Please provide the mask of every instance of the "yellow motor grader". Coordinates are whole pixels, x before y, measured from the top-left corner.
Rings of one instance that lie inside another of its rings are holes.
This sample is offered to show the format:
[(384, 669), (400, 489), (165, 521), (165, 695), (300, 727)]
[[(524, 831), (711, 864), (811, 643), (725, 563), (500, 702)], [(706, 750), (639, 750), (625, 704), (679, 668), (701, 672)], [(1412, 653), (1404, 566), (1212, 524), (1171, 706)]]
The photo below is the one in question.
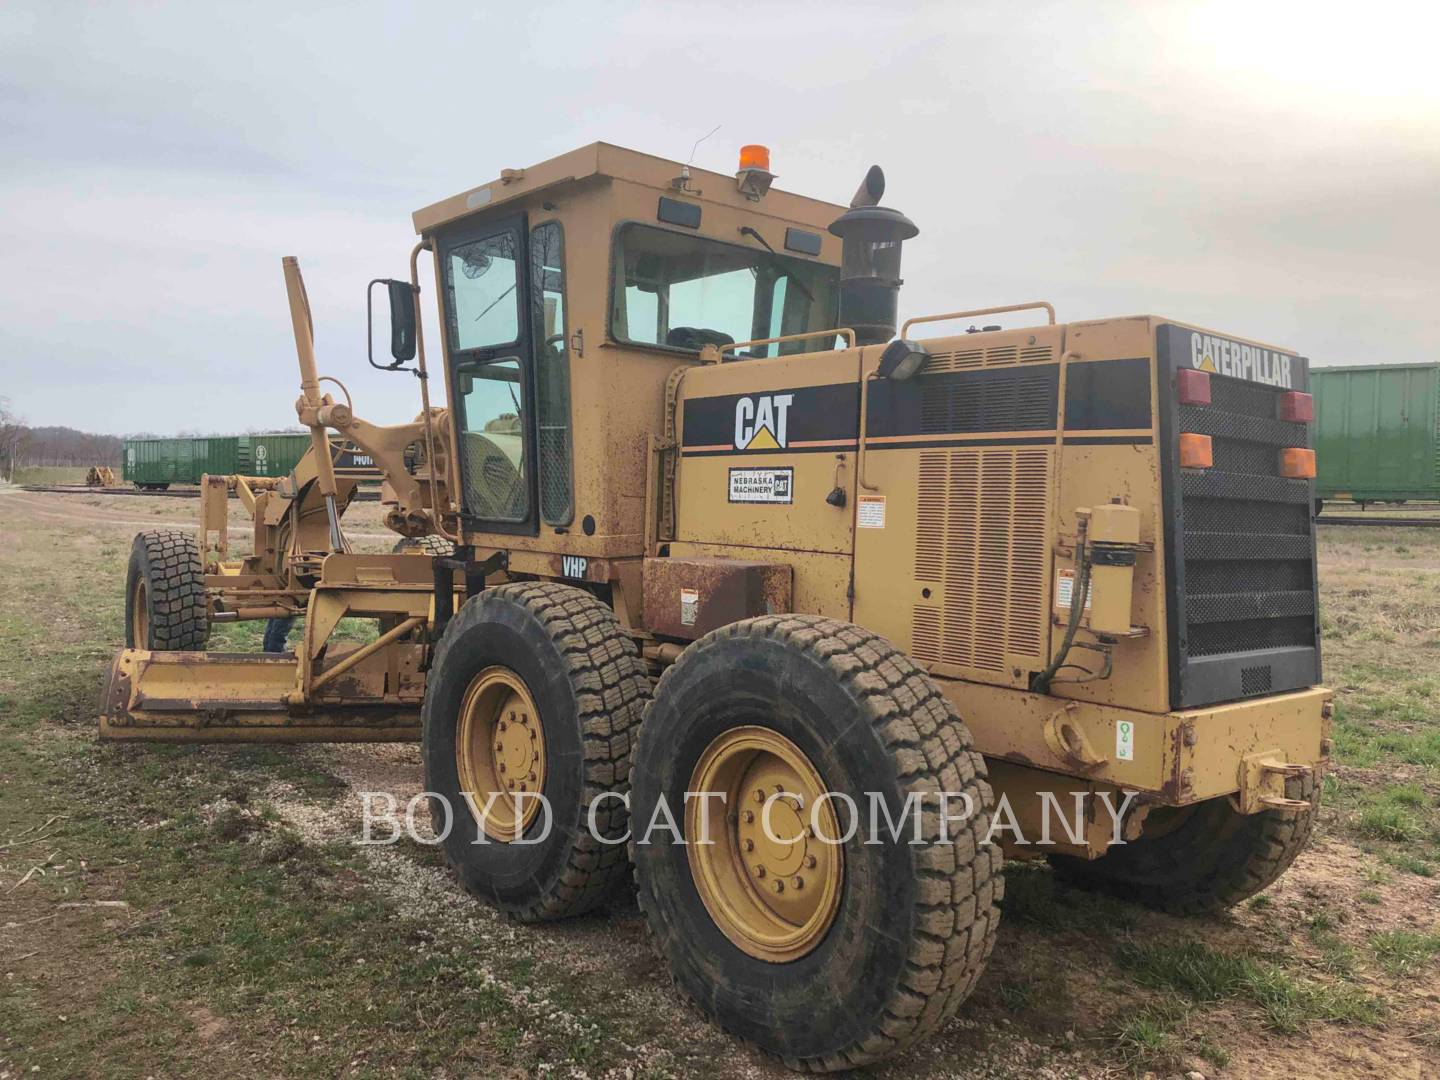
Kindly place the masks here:
[[(1002, 898), (1001, 854), (1045, 857), (1073, 882), (1181, 914), (1216, 910), (1258, 892), (1289, 865), (1308, 837), (1328, 756), (1329, 694), (1320, 683), (1306, 359), (1287, 350), (1150, 315), (1059, 323), (1049, 303), (1023, 303), (897, 319), (901, 248), (919, 229), (882, 201), (884, 176), (873, 167), (847, 207), (776, 190), (764, 147), (745, 147), (733, 177), (598, 143), (498, 178), (416, 212), (409, 281), (389, 283), (393, 368), (420, 376), (421, 420), (400, 428), (371, 427), (321, 391), (298, 266), (284, 263), (302, 375), (298, 414), (316, 441), (307, 463), (271, 491), (248, 491), (257, 521), (256, 555), (244, 564), (201, 566), (198, 543), (137, 538), (130, 643), (113, 664), (101, 720), (103, 738), (176, 740), (419, 739), (443, 851), (466, 889), (521, 919), (554, 919), (595, 908), (634, 869), (640, 903), (678, 984), (723, 1026), (798, 1068), (827, 1071), (876, 1061), (938, 1028), (971, 992), (993, 946)], [(388, 523), (403, 535), (449, 537), (454, 551), (428, 557), (352, 553), (339, 525), (348, 492), (326, 463), (331, 429), (373, 455), (390, 484)], [(202, 653), (208, 622), (304, 609), (304, 640), (292, 655)], [(447, 409), (433, 410), (416, 302), (421, 254), (433, 260)], [(342, 648), (327, 640), (342, 615), (376, 619), (376, 639)]]

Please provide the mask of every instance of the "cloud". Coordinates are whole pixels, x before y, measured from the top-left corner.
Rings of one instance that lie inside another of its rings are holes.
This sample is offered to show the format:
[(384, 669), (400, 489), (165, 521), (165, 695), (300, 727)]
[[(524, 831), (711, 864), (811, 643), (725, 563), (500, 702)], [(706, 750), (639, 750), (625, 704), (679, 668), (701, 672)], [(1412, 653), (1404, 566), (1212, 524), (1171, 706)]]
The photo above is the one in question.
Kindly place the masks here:
[(1375, 8), (1358, 28), (1352, 10), (1309, 5), (1304, 19), (1276, 19), (1256, 5), (732, 4), (391, 5), (87, 6), (10, 4), (0, 16), (0, 358), (0, 388), (30, 420), (106, 431), (249, 428), (292, 424), (297, 379), (278, 258), (300, 255), (314, 308), (321, 368), (349, 382), (361, 414), (384, 423), (409, 418), (417, 409), (414, 383), (364, 366), (364, 283), (406, 271), (413, 209), (597, 138), (680, 159), (717, 122), (723, 129), (699, 148), (696, 164), (728, 172), (739, 142), (771, 144), (781, 187), (843, 202), (873, 160), (886, 166), (890, 201), (916, 219), (922, 234), (906, 248), (904, 309), (916, 313), (1048, 297), (1068, 319), (1151, 311), (1294, 347), (1322, 363), (1430, 360), (1440, 339), (1440, 305), (1428, 238), (1440, 233), (1437, 80), (1422, 14), (1406, 8), (1412, 34), (1365, 33), (1391, 18)]

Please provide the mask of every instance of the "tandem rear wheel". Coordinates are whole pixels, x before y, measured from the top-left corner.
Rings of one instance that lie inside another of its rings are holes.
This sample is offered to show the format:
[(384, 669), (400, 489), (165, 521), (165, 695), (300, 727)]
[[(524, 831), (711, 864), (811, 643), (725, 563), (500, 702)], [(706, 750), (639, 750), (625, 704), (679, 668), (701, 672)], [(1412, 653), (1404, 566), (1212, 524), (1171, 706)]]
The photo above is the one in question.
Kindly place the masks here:
[[(752, 619), (719, 629), (688, 648), (662, 678), (642, 724), (632, 771), (632, 852), (641, 908), (677, 985), (721, 1026), (796, 1069), (828, 1071), (864, 1065), (906, 1048), (950, 1018), (975, 985), (993, 948), (1003, 889), (999, 848), (984, 844), (992, 801), (984, 765), (960, 719), (928, 676), (886, 641), (854, 625), (818, 617), (785, 615)], [(938, 797), (925, 805), (917, 835), (904, 805), (913, 793), (963, 793), (974, 808), (967, 817), (952, 803), (955, 822), (941, 838)], [(872, 831), (871, 801), (886, 808), (878, 831)], [(685, 840), (663, 825), (668, 812)], [(884, 822), (903, 822), (898, 838)]]
[(1189, 807), (1153, 812), (1146, 821), (1147, 833), (1091, 862), (1066, 856), (1051, 856), (1054, 871), (1072, 885), (1129, 900), (1176, 915), (1202, 915), (1229, 908), (1262, 891), (1287, 869), (1307, 843), (1319, 810), (1319, 788), (1312, 773), (1286, 780), (1286, 797), (1307, 802), (1310, 808), (1297, 813), (1272, 810), (1244, 816), (1225, 798), (1214, 799)]
[(432, 802), (432, 818), (447, 860), (467, 891), (525, 922), (579, 915), (603, 902), (629, 875), (624, 840), (632, 737), (650, 695), (650, 682), (636, 650), (608, 607), (587, 592), (558, 583), (520, 582), (489, 588), (469, 600), (449, 623), (437, 647), (422, 709), (422, 751), (427, 789), (441, 798)]

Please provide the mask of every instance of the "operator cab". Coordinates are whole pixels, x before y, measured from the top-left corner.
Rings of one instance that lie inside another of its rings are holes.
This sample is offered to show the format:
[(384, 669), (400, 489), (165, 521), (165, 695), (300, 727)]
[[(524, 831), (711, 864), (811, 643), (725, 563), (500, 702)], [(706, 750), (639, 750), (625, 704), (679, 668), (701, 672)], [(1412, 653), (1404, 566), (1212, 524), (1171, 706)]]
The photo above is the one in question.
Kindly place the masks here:
[(725, 360), (786, 356), (834, 348), (839, 324), (841, 241), (827, 229), (846, 208), (770, 188), (769, 160), (752, 158), (736, 176), (707, 172), (599, 142), (530, 168), (504, 171), (498, 180), (416, 212), (414, 222), (434, 253), (448, 391), (459, 470), (463, 529), (472, 543), (515, 551), (560, 552), (585, 559), (627, 559), (642, 556), (648, 436), (662, 427), (666, 382), (674, 371), (699, 363), (702, 348), (719, 347)]

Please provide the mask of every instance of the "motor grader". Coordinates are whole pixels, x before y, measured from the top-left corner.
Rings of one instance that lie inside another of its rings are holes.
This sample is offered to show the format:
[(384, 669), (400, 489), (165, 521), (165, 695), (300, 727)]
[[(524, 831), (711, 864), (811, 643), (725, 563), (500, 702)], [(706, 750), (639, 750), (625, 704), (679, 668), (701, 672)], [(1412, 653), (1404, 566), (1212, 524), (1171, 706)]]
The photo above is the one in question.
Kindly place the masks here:
[[(678, 985), (721, 1025), (800, 1069), (828, 1070), (877, 1061), (939, 1027), (971, 992), (993, 947), (1003, 897), (1001, 856), (1045, 857), (1072, 882), (1187, 915), (1230, 906), (1277, 878), (1307, 840), (1329, 751), (1329, 696), (1320, 679), (1306, 359), (1286, 350), (1150, 315), (1060, 323), (1044, 301), (897, 318), (901, 249), (918, 227), (882, 201), (884, 174), (872, 167), (848, 207), (774, 189), (765, 148), (746, 147), (733, 177), (598, 143), (498, 178), (416, 212), (409, 281), (389, 281), (393, 367), (419, 376), (421, 420), (395, 430), (367, 425), (321, 390), (298, 265), (284, 264), (303, 383), (297, 410), (317, 449), (260, 516), (292, 521), (270, 544), (296, 572), (286, 582), (260, 567), (210, 574), (180, 541), (141, 558), (131, 599), (146, 611), (111, 672), (100, 728), (104, 738), (178, 740), (419, 739), (444, 854), (467, 890), (524, 921), (570, 916), (599, 906), (633, 870), (640, 904)], [(429, 558), (351, 553), (338, 523), (346, 496), (320, 449), (330, 429), (375, 455), (396, 495), (388, 519), (401, 533), (449, 537), (454, 552)], [(269, 617), (304, 606), (304, 640), (292, 655), (200, 653), (206, 617)], [(433, 411), (417, 300), (422, 254), (433, 260), (447, 409)], [(849, 828), (866, 802), (899, 821), (919, 798), (913, 834)], [(377, 638), (341, 649), (327, 640), (342, 615), (378, 620)], [(1048, 828), (1055, 807), (1077, 808), (1065, 830)]]

